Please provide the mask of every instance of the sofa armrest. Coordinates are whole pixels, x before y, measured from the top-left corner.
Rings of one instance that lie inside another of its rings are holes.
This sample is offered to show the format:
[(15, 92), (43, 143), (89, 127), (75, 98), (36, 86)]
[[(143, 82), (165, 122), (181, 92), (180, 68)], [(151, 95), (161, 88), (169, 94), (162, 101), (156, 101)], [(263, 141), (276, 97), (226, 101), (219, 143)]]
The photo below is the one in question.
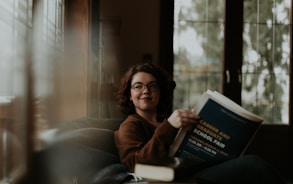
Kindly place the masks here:
[(60, 144), (68, 146), (69, 145), (81, 145), (104, 151), (118, 156), (118, 152), (114, 141), (114, 131), (109, 129), (97, 128), (80, 128), (82, 129), (77, 129), (65, 132), (61, 134), (59, 134), (50, 142), (48, 146)]
[(113, 130), (98, 128), (81, 128), (59, 134), (42, 149), (35, 153), (33, 159), (33, 171), (34, 175), (31, 179), (31, 183), (41, 183), (48, 184), (59, 183), (65, 181), (71, 181), (75, 180), (79, 183), (88, 183), (91, 178), (102, 169), (111, 164), (120, 163), (120, 161), (114, 141), (114, 132)]
[(124, 120), (122, 119), (99, 119), (87, 117), (82, 117), (76, 119), (70, 120), (60, 123), (60, 125), (58, 128), (58, 133), (62, 133), (68, 131), (84, 128), (94, 128), (109, 129), (114, 131), (118, 129), (120, 125), (120, 123)]

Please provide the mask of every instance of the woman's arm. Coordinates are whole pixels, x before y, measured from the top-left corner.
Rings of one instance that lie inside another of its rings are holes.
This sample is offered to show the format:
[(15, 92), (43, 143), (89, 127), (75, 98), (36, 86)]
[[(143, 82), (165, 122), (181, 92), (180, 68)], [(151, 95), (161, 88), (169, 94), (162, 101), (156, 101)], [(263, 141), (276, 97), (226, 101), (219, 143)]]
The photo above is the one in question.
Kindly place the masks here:
[(120, 158), (122, 163), (126, 164), (130, 170), (134, 170), (135, 163), (141, 161), (150, 161), (160, 159), (168, 156), (169, 149), (170, 145), (172, 144), (175, 137), (177, 133), (178, 129), (174, 128), (166, 119), (159, 127), (156, 128), (145, 122), (139, 119), (131, 119), (127, 118), (121, 125), (118, 131), (115, 132), (115, 140), (116, 146), (119, 152)]

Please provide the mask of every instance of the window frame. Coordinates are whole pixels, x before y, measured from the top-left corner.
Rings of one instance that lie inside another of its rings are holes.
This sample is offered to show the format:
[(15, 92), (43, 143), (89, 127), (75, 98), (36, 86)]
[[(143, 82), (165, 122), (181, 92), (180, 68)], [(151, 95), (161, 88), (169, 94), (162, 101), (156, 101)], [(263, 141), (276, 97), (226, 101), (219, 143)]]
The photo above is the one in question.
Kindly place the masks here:
[[(290, 171), (292, 170), (293, 160), (291, 156), (293, 153), (293, 147), (291, 146), (293, 142), (293, 125), (292, 121), (293, 107), (293, 103), (292, 99), (293, 93), (293, 77), (292, 74), (289, 77), (290, 82), (289, 87), (289, 120), (288, 124), (264, 124), (260, 129), (246, 153), (249, 154), (255, 154), (260, 156), (282, 171), (284, 175), (290, 176), (291, 175)], [(227, 81), (225, 71), (231, 68), (235, 71), (235, 67), (241, 72), (242, 52), (242, 31), (243, 21), (238, 21), (242, 19), (243, 5), (243, 0), (238, 1), (232, 0), (226, 0), (226, 11), (224, 49), (224, 56), (223, 60), (226, 61), (223, 70), (223, 81)], [(159, 63), (158, 64), (166, 69), (171, 74), (173, 74), (174, 57), (173, 48), (174, 0), (161, 0), (160, 5), (161, 11), (160, 18)], [(230, 82), (229, 84), (223, 84), (223, 93), (235, 101), (240, 104), (241, 100), (241, 84), (237, 81)], [(291, 27), (290, 38), (291, 42), (290, 49), (290, 73), (292, 73), (293, 67), (292, 64), (292, 37), (293, 37), (292, 33), (293, 27), (292, 28), (293, 14), (291, 10)], [(230, 78), (238, 78), (239, 73), (235, 72), (230, 74)], [(237, 56), (232, 56), (228, 54), (231, 53), (238, 53)], [(237, 27), (238, 32), (235, 34), (235, 25), (239, 25)], [(291, 8), (293, 11), (293, 0), (291, 0)], [(235, 61), (239, 61), (238, 63), (228, 62), (229, 61)], [(239, 92), (235, 94), (235, 88)], [(231, 77), (231, 75), (236, 76), (237, 77)], [(228, 26), (233, 23), (233, 26)], [(233, 94), (232, 91), (228, 89), (233, 89)]]
[[(223, 74), (222, 72), (223, 80), (223, 94), (227, 96), (237, 103), (241, 105), (241, 81), (238, 80), (241, 75), (241, 70), (243, 55), (242, 51), (243, 39), (243, 0), (238, 1), (232, 0), (226, 0), (225, 21), (224, 55), (223, 61)], [(174, 62), (173, 49), (173, 35), (174, 27), (173, 29), (174, 19), (174, 0), (161, 0), (160, 3), (161, 11), (160, 20), (161, 24), (160, 28), (159, 57), (159, 64), (167, 70), (171, 74), (173, 74), (173, 66)], [(292, 86), (293, 78), (290, 74), (289, 107), (289, 120), (288, 124), (281, 124), (278, 126), (288, 126), (292, 128), (292, 114), (293, 112), (292, 108), (293, 102), (291, 97), (293, 94), (293, 84)], [(292, 12), (291, 15), (291, 31), (290, 36), (291, 42), (290, 51), (290, 71), (292, 71), (292, 18)], [(230, 81), (231, 82), (227, 83), (227, 72), (229, 72)], [(233, 55), (228, 53), (234, 53)]]

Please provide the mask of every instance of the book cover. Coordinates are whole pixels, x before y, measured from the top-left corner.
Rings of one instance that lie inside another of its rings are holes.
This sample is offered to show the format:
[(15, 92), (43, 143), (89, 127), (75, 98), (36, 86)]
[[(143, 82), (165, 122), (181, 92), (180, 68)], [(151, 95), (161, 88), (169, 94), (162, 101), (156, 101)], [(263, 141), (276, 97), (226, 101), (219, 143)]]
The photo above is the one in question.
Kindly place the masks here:
[(201, 120), (191, 126), (182, 128), (179, 132), (170, 151), (170, 156), (173, 156), (190, 159), (200, 159), (210, 161), (220, 161), (238, 157), (243, 154), (259, 128), (264, 119), (246, 110), (228, 98), (217, 92), (213, 92), (209, 90), (203, 94), (201, 101), (196, 108)]

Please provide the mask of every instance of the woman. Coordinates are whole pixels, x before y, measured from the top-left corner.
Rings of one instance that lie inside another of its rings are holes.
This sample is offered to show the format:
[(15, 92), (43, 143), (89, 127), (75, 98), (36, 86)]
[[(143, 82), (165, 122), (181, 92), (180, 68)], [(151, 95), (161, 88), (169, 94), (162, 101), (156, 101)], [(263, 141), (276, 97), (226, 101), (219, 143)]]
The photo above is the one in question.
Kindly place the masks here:
[[(161, 69), (150, 63), (145, 63), (131, 67), (123, 77), (121, 81), (121, 85), (118, 93), (120, 110), (127, 116), (120, 126), (119, 130), (115, 131), (115, 141), (120, 157), (122, 163), (126, 164), (131, 171), (134, 171), (134, 167), (136, 162), (154, 161), (160, 159), (167, 158), (169, 149), (177, 133), (178, 129), (191, 123), (195, 123), (199, 118), (196, 114), (189, 110), (185, 109), (179, 109), (170, 114), (174, 84), (169, 79), (167, 74)], [(240, 158), (228, 161), (206, 168), (194, 173), (194, 178), (198, 181), (205, 183), (215, 183), (219, 184), (236, 183), (272, 183), (277, 184), (282, 182), (281, 178), (277, 175), (273, 169), (256, 156), (246, 156)]]

